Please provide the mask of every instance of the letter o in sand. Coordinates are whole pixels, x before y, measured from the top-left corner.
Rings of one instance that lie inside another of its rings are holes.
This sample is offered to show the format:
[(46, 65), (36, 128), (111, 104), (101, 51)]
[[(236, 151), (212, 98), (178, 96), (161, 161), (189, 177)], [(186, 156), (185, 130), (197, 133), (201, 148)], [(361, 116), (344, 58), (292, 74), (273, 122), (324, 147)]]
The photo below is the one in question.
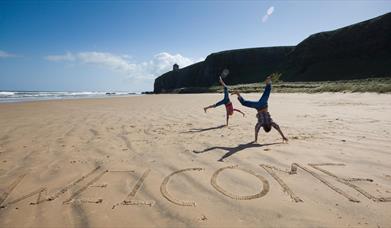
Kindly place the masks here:
[[(257, 174), (253, 171), (244, 169), (237, 166), (227, 166), (229, 167), (224, 167), (217, 170), (213, 175), (211, 179), (211, 185), (218, 191), (224, 195), (236, 200), (249, 200), (253, 199), (260, 198), (267, 194), (269, 190), (269, 184), (267, 180), (262, 176)], [(238, 169), (242, 171), (246, 172), (257, 177), (262, 183), (263, 187), (262, 186), (262, 191), (258, 193), (253, 195), (243, 196), (239, 196), (231, 193), (225, 190), (217, 184), (216, 180), (219, 173), (226, 169)]]

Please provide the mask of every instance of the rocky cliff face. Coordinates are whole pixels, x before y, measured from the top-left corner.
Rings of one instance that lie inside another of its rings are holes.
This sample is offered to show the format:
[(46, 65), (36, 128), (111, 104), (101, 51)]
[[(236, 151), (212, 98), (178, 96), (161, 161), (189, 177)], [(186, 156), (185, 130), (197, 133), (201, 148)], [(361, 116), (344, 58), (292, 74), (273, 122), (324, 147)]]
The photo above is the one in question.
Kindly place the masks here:
[(288, 56), (288, 60), (281, 70), (283, 73), (282, 79), (289, 81), (315, 81), (334, 80), (355, 79), (375, 77), (391, 77), (391, 12), (382, 16), (346, 27), (331, 31), (314, 34), (309, 37), (298, 44)]
[(354, 79), (376, 77), (391, 77), (391, 12), (379, 17), (332, 31), (319, 33), (312, 35), (294, 47), (276, 47), (254, 48), (225, 51), (211, 54), (203, 61), (176, 71), (170, 71), (157, 78), (154, 85), (154, 92), (158, 93), (170, 91), (177, 88), (186, 87), (207, 87), (218, 83), (217, 77), (224, 68), (230, 69), (230, 75), (225, 81), (229, 84), (253, 83), (259, 81), (272, 72), (283, 72), (282, 79), (288, 81), (313, 81)]
[(271, 73), (287, 60), (287, 54), (293, 50), (293, 47), (270, 47), (266, 48), (256, 48), (233, 50), (210, 54), (203, 62), (197, 63), (176, 71), (171, 71), (164, 74), (156, 79), (154, 85), (154, 92), (158, 93), (163, 92), (167, 92), (177, 88), (188, 87), (207, 87), (218, 83), (218, 76), (224, 68), (228, 68), (230, 71), (229, 77), (227, 77), (225, 81), (229, 84), (248, 83), (258, 82), (260, 78)]

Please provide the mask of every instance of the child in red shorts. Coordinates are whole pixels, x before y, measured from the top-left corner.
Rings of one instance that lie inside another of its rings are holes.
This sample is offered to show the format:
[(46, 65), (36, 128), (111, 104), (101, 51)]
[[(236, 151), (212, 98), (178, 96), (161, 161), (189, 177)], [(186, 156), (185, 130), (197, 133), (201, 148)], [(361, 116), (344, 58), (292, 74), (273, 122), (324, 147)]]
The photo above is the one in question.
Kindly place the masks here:
[(232, 115), (233, 115), (234, 111), (240, 112), (244, 117), (246, 115), (241, 111), (237, 109), (234, 109), (232, 104), (229, 98), (229, 94), (227, 85), (226, 85), (221, 77), (220, 75), (219, 79), (220, 83), (224, 88), (224, 99), (215, 104), (205, 107), (204, 108), (205, 113), (209, 108), (215, 108), (219, 106), (224, 104), (226, 108), (226, 126), (228, 126), (229, 116)]

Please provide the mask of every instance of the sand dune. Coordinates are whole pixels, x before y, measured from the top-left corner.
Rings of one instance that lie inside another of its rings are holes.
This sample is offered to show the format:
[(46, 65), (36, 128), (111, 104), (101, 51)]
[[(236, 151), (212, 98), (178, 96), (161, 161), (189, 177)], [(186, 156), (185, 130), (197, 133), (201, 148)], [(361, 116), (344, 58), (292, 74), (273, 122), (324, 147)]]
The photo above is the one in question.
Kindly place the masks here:
[[(255, 111), (240, 106), (233, 97), (234, 106), (246, 112), (246, 117), (236, 114), (231, 118), (229, 127), (222, 126), (225, 122), (225, 110), (221, 107), (203, 112), (202, 107), (214, 103), (222, 97), (218, 94), (180, 95), (155, 95), (118, 98), (31, 102), (0, 105), (0, 227), (213, 227), (391, 227), (391, 193), (391, 96), (374, 94), (271, 94), (269, 111), (274, 119), (291, 141), (285, 145), (276, 131), (266, 134), (261, 131), (257, 145), (252, 143), (255, 120)], [(257, 99), (258, 94), (245, 94), (250, 99)]]

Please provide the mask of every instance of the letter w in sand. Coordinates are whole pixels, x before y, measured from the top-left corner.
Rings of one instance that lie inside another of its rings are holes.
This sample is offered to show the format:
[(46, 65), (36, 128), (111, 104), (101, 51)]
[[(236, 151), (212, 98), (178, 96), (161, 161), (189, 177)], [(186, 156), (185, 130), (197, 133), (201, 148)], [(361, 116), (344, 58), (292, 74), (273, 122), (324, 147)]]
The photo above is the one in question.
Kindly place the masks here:
[(46, 188), (40, 188), (25, 195), (9, 202), (3, 205), (3, 203), (8, 197), (11, 192), (16, 188), (26, 175), (27, 174), (24, 174), (20, 176), (1, 194), (0, 199), (0, 208), (5, 208), (10, 205), (14, 204), (23, 200), (31, 197), (38, 194), (38, 197), (35, 203), (31, 202), (30, 204), (33, 205), (38, 204), (41, 199), (41, 196), (44, 191), (46, 194)]
[[(48, 197), (42, 197), (47, 191), (47, 187), (42, 187), (26, 194), (18, 198), (7, 203), (3, 204), (12, 192), (20, 183), (26, 175), (26, 174), (19, 176), (0, 196), (0, 208), (5, 208), (10, 205), (21, 201), (34, 196), (37, 195), (37, 201), (29, 203), (32, 205), (36, 205), (48, 201), (52, 201), (58, 198), (70, 189), (91, 176), (95, 173), (101, 169), (100, 165), (91, 171), (87, 174), (81, 177), (67, 185), (63, 187), (58, 191), (52, 195)], [(84, 186), (74, 193), (68, 200), (64, 201), (64, 203), (70, 202), (76, 194), (80, 194), (86, 187)], [(108, 171), (104, 171), (104, 172), (96, 177), (86, 185), (87, 187), (98, 179), (103, 176), (103, 174)]]

